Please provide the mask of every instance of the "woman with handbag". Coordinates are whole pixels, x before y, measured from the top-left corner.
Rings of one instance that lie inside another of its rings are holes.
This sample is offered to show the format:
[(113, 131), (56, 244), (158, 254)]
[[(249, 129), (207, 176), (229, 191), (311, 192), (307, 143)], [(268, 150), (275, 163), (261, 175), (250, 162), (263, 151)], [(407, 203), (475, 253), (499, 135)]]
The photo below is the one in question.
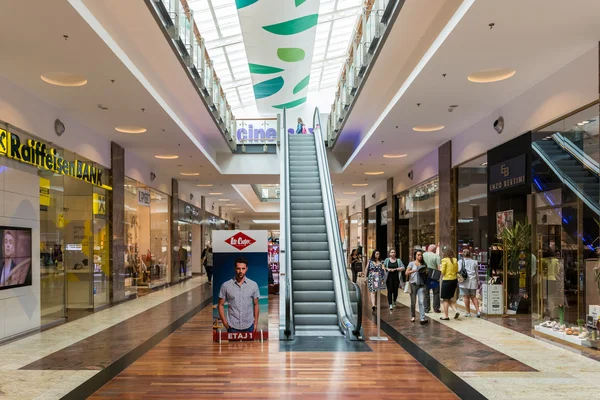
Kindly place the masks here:
[(477, 319), (482, 315), (480, 313), (479, 302), (477, 298), (478, 280), (478, 265), (477, 261), (473, 260), (471, 252), (469, 249), (464, 249), (462, 253), (463, 258), (459, 263), (459, 276), (463, 278), (463, 282), (459, 282), (460, 295), (463, 296), (466, 309), (465, 317), (470, 317), (471, 315), (470, 302), (472, 301), (475, 307)]
[(441, 320), (449, 320), (448, 314), (449, 308), (453, 309), (455, 313), (454, 319), (458, 319), (460, 315), (457, 310), (455, 305), (453, 303), (458, 283), (457, 275), (458, 273), (458, 263), (453, 251), (450, 247), (445, 247), (443, 251), (443, 258), (441, 264), (441, 271), (443, 275), (441, 291), (441, 298), (443, 301), (443, 305), (444, 317), (440, 317)]
[(423, 259), (423, 254), (421, 250), (416, 250), (414, 257), (414, 261), (411, 262), (406, 269), (406, 273), (411, 301), (410, 312), (411, 310), (411, 322), (415, 322), (415, 307), (418, 298), (420, 317), (420, 324), (424, 325), (428, 323), (428, 321), (425, 317), (425, 301), (427, 277), (427, 267)]
[(376, 303), (376, 297), (378, 291), (386, 289), (385, 280), (384, 276), (385, 272), (383, 264), (380, 259), (380, 253), (378, 250), (374, 250), (370, 259), (366, 270), (367, 284), (370, 295), (373, 313), (377, 310)]
[(357, 249), (353, 249), (350, 256), (350, 266), (352, 273), (352, 281), (356, 284), (359, 273), (362, 272), (363, 267), (362, 266), (362, 257), (358, 254)]
[(387, 274), (386, 284), (387, 288), (388, 296), (389, 310), (393, 310), (395, 307), (399, 289), (403, 284), (400, 272), (405, 270), (405, 267), (401, 260), (396, 258), (396, 252), (393, 248), (389, 253), (389, 258), (384, 259), (384, 267)]

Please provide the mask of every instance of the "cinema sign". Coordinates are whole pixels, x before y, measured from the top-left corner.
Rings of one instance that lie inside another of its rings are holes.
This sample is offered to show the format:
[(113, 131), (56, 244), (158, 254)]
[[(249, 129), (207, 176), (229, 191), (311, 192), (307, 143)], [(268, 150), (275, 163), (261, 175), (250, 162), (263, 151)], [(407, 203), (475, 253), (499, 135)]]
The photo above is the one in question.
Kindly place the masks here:
[(72, 177), (102, 188), (112, 190), (111, 187), (103, 184), (103, 169), (95, 167), (88, 163), (77, 160), (71, 161), (66, 160), (59, 156), (57, 150), (48, 146), (42, 142), (28, 139), (26, 143), (22, 143), (19, 136), (4, 129), (0, 128), (0, 154), (14, 160), (27, 164), (33, 165), (37, 167), (54, 173)]

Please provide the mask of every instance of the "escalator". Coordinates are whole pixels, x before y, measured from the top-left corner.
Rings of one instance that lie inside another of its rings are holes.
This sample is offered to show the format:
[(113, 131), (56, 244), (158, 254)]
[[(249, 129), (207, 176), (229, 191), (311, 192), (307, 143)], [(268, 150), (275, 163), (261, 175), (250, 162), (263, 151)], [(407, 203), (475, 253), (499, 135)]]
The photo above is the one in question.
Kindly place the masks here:
[[(281, 232), (282, 264), (280, 297), (281, 339), (290, 340), (297, 336), (344, 336), (351, 340), (362, 339), (361, 315), (362, 309), (360, 289), (348, 277), (342, 248), (335, 204), (318, 110), (315, 109), (313, 134), (285, 135), (281, 138)], [(286, 113), (284, 109), (283, 126), (286, 127)]]
[(565, 135), (559, 133), (555, 133), (542, 140), (533, 143), (533, 149), (537, 154), (562, 182), (567, 186), (592, 210), (598, 215), (600, 215), (600, 188), (599, 169), (598, 162), (591, 157)]

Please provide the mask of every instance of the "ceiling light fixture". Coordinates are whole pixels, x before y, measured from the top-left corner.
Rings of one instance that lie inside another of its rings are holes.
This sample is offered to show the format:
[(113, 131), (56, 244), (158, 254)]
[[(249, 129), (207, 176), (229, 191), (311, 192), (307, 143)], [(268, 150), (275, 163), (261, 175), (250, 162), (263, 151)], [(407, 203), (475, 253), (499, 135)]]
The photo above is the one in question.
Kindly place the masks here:
[(45, 82), (53, 85), (67, 87), (78, 87), (87, 84), (87, 79), (83, 76), (69, 73), (57, 72), (48, 72), (41, 75), (40, 78)]
[(177, 155), (155, 155), (155, 158), (159, 159), (168, 160), (172, 160), (177, 159), (180, 157)]
[[(185, 176), (198, 176), (201, 174), (197, 172), (183, 172), (181, 173), (180, 174), (180, 175)], [(200, 186), (199, 184), (198, 186)], [(212, 186), (211, 184), (210, 186)]]
[(385, 158), (392, 159), (403, 158), (407, 156), (407, 154), (384, 154), (383, 157)]
[(245, 213), (245, 211), (236, 211), (237, 214), (241, 214)]
[(584, 121), (583, 121), (579, 123), (576, 124), (579, 126), (583, 126), (590, 123), (590, 121), (586, 120)]
[(357, 192), (343, 192), (344, 195), (356, 195)]
[(210, 192), (209, 195), (221, 195), (224, 193), (218, 192)]
[(353, 187), (364, 187), (368, 186), (368, 183), (362, 183), (358, 184), (352, 184)]
[(222, 198), (224, 199), (218, 199), (218, 201), (222, 202), (226, 202), (230, 201), (230, 199), (226, 199)]
[(516, 70), (509, 68), (495, 68), (491, 69), (485, 69), (474, 73), (468, 76), (468, 81), (476, 83), (491, 83), (500, 81), (508, 79), (515, 75)]
[(480, 165), (482, 166), (487, 166), (488, 164), (488, 162), (485, 162)]
[(130, 125), (123, 125), (115, 127), (115, 130), (122, 133), (133, 134), (139, 134), (144, 133), (148, 130), (145, 128), (140, 126)]
[(443, 129), (446, 127), (443, 125), (421, 125), (413, 127), (413, 131), (422, 132), (429, 132), (438, 131)]
[(211, 187), (214, 185), (212, 184), (198, 184), (197, 187)]
[(373, 172), (366, 172), (363, 174), (372, 176), (376, 175), (380, 175), (384, 174), (384, 171), (377, 171)]
[(281, 222), (278, 220), (253, 220), (253, 223), (258, 224), (277, 224)]
[(233, 204), (229, 203), (224, 206), (233, 207), (237, 205), (235, 204)]

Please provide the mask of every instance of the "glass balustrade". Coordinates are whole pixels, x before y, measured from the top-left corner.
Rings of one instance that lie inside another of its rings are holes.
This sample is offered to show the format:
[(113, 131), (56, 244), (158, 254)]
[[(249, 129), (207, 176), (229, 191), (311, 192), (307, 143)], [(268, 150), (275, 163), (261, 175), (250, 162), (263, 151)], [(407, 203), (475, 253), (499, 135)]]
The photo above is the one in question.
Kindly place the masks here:
[(222, 124), (221, 128), (226, 138), (228, 137), (227, 132), (231, 135), (235, 135), (235, 117), (231, 114), (231, 109), (223, 92), (218, 78), (216, 77), (212, 62), (206, 51), (203, 39), (198, 35), (192, 11), (186, 12), (181, 0), (159, 0), (153, 2), (164, 26), (171, 37), (176, 43), (181, 57), (191, 71), (209, 106), (217, 118)]
[(338, 84), (339, 89), (331, 109), (330, 116), (328, 123), (329, 129), (329, 141), (330, 147), (334, 144), (344, 120), (347, 116), (347, 111), (352, 105), (359, 87), (363, 84), (367, 69), (372, 61), (375, 54), (380, 45), (381, 39), (389, 27), (392, 14), (401, 2), (397, 0), (376, 0), (363, 9), (363, 16), (358, 20), (348, 61), (345, 74), (340, 77)]

